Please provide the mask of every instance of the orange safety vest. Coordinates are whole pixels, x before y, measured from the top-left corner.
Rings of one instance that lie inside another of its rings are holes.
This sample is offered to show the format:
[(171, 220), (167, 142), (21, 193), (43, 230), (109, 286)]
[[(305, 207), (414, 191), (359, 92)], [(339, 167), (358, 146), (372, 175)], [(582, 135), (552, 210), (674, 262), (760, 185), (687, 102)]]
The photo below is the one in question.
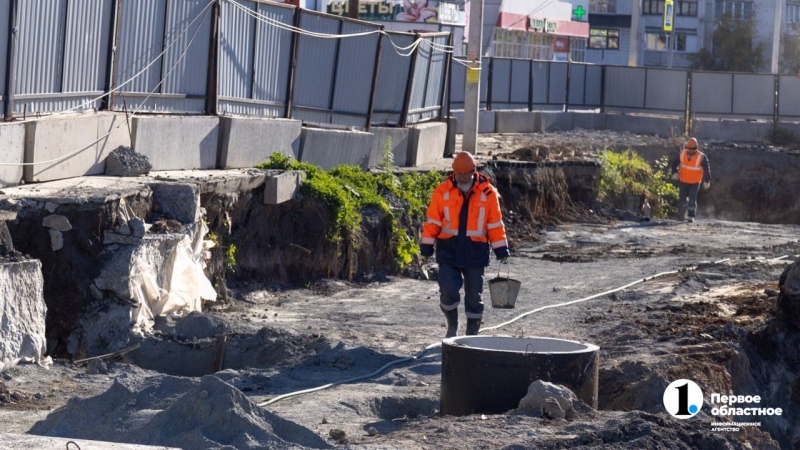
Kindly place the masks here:
[[(507, 239), (497, 193), (485, 175), (477, 173), (477, 179), (473, 184), (468, 208), (466, 235), (474, 242), (489, 243), (493, 249), (508, 247)], [(421, 239), (422, 244), (434, 245), (436, 238), (444, 239), (457, 236), (459, 232), (459, 216), (465, 197), (456, 185), (455, 176), (451, 175), (434, 190), (431, 203), (427, 210), (427, 220), (424, 224)]]
[(686, 149), (682, 149), (680, 153), (680, 157), (679, 178), (682, 183), (691, 184), (697, 184), (702, 183), (704, 171), (702, 165), (702, 160), (706, 157), (704, 153), (697, 151), (690, 161), (688, 157), (688, 152)]

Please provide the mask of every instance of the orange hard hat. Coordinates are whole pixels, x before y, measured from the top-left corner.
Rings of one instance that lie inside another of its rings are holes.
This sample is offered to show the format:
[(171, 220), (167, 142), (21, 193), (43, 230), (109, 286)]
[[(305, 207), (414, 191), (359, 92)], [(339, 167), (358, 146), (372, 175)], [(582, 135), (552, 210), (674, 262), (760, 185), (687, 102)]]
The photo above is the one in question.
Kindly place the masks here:
[(694, 138), (689, 138), (686, 142), (684, 146), (684, 148), (689, 149), (697, 149), (699, 145), (697, 140)]
[(453, 170), (457, 173), (468, 173), (474, 171), (476, 167), (475, 161), (472, 155), (469, 152), (463, 151), (457, 154), (452, 165)]

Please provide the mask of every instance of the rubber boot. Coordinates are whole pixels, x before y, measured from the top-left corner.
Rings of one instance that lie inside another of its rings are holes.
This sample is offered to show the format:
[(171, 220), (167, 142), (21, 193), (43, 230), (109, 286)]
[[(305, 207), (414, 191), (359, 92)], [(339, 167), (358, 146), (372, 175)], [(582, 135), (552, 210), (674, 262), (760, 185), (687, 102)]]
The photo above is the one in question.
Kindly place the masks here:
[(481, 319), (468, 319), (467, 322), (466, 335), (470, 336), (475, 335), (477, 335), (479, 331), (481, 322)]
[(443, 312), (446, 318), (447, 322), (447, 330), (445, 338), (449, 338), (457, 336), (458, 326), (458, 310), (454, 309), (449, 311), (442, 308), (442, 312)]

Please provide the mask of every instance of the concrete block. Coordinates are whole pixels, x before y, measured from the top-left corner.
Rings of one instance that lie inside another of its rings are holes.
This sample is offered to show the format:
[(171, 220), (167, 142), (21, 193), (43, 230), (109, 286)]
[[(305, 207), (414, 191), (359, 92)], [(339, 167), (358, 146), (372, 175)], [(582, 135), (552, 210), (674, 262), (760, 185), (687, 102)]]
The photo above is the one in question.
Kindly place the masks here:
[(765, 140), (773, 129), (773, 122), (754, 122), (727, 120), (700, 120), (694, 119), (692, 123), (691, 135), (702, 140), (718, 140), (734, 142), (757, 142)]
[(574, 121), (573, 119), (574, 113), (570, 112), (539, 112), (541, 126), (540, 131), (546, 132), (565, 131), (571, 131), (574, 127)]
[(375, 135), (373, 147), (368, 164), (369, 167), (375, 167), (379, 165), (382, 160), (387, 139), (391, 139), (391, 149), (394, 165), (401, 167), (408, 166), (409, 156), (409, 129), (403, 128), (371, 127), (370, 132)]
[(45, 325), (46, 307), (43, 295), (43, 280), (41, 262), (37, 260), (0, 263), (0, 315), (3, 319), (0, 324), (0, 371), (14, 366), (23, 358), (32, 358), (39, 362), (46, 350)]
[(28, 166), (24, 170), (24, 179), (28, 182), (38, 182), (101, 174), (105, 172), (105, 159), (110, 152), (121, 145), (131, 145), (124, 115), (115, 113), (103, 113), (49, 118), (26, 123), (25, 163), (33, 163), (52, 160), (69, 154), (73, 154), (59, 161)]
[(265, 184), (264, 199), (264, 204), (268, 204), (275, 205), (283, 203), (294, 198), (299, 191), (306, 174), (302, 171), (287, 171), (268, 178)]
[(221, 117), (219, 131), (220, 135), (219, 158), (217, 165), (219, 169), (252, 167), (263, 162), (276, 152), (291, 157), (295, 160), (299, 159), (301, 130), (302, 121), (283, 119), (269, 119), (234, 117)]
[(606, 130), (606, 113), (595, 113), (593, 112), (589, 113), (573, 112), (573, 129), (598, 130)]
[(190, 224), (195, 222), (201, 217), (200, 210), (200, 191), (197, 185), (189, 183), (155, 182), (149, 185), (153, 192), (153, 208), (157, 216), (175, 219), (184, 224)]
[(681, 116), (676, 118), (664, 117), (641, 116), (628, 114), (606, 114), (606, 126), (608, 130), (617, 131), (625, 131), (636, 134), (651, 134), (666, 138), (674, 136), (679, 136), (684, 134), (684, 120)]
[(366, 170), (368, 166), (375, 138), (374, 134), (354, 131), (347, 131), (307, 128), (303, 128), (301, 136), (301, 161), (315, 165), (327, 170), (341, 164), (357, 165)]
[(410, 132), (409, 137), (410, 142), (409, 147), (409, 166), (416, 167), (442, 158), (445, 150), (445, 143), (447, 136), (447, 124), (440, 122), (430, 122), (416, 125), (409, 129)]
[(541, 130), (541, 113), (524, 111), (496, 111), (496, 131), (499, 133), (533, 133)]
[[(488, 134), (496, 132), (496, 111), (480, 111), (479, 113), (478, 134)], [(451, 116), (457, 119), (457, 134), (463, 134), (463, 124), (464, 110), (452, 111)]]
[[(25, 150), (25, 124), (0, 124), (0, 162), (5, 163), (23, 163)], [(0, 187), (18, 185), (23, 178), (23, 166), (0, 166)]]
[(145, 155), (153, 165), (153, 171), (166, 170), (209, 169), (216, 168), (217, 158), (219, 127), (219, 117), (189, 116), (149, 116), (147, 117), (135, 117), (132, 122), (133, 141), (132, 145), (136, 151)]

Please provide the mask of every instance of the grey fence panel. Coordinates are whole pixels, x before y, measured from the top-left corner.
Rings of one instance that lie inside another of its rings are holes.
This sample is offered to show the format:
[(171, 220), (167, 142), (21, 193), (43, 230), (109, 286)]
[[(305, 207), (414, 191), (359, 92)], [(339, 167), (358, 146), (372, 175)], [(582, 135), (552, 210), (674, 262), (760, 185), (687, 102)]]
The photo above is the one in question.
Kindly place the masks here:
[[(372, 124), (388, 124), (395, 125), (400, 124), (401, 120), (412, 58), (411, 56), (401, 56), (394, 48), (386, 37), (383, 44), (383, 49), (379, 63), (378, 79)], [(393, 43), (399, 47), (407, 47), (413, 43), (417, 36), (413, 35), (396, 33), (388, 33)]]
[(645, 106), (646, 109), (660, 110), (664, 111), (685, 112), (686, 106), (687, 72), (683, 71), (673, 70), (647, 69), (646, 97)]
[[(222, 2), (220, 16), (220, 38), (218, 68), (218, 113), (225, 114), (264, 117), (284, 117), (286, 109), (288, 86), (290, 73), (292, 33), (255, 19), (228, 2)], [(295, 12), (292, 8), (253, 2), (244, 2), (240, 0), (240, 4), (268, 18), (292, 26)]]
[(583, 64), (571, 63), (570, 65), (568, 105), (573, 106), (584, 106), (585, 101), (584, 97), (586, 92), (585, 85), (586, 80), (587, 66)]
[(781, 119), (786, 118), (796, 118), (800, 117), (800, 79), (794, 76), (781, 76), (779, 81), (780, 85), (779, 94), (779, 115)]
[[(447, 54), (440, 49), (434, 48), (430, 45), (422, 43), (417, 49), (418, 53), (414, 75), (414, 84), (410, 101), (408, 123), (415, 123), (439, 117), (441, 112), (441, 91), (446, 68)], [(440, 46), (447, 45), (449, 35), (428, 35), (422, 37)]]
[(510, 108), (511, 77), (512, 75), (512, 59), (500, 58), (496, 57), (492, 59), (491, 72), (491, 97), (492, 109), (506, 109)]
[(585, 93), (585, 106), (594, 106), (598, 107), (601, 106), (602, 98), (602, 73), (603, 69), (602, 66), (591, 65), (586, 66)]
[(455, 57), (451, 69), (451, 75), (450, 79), (451, 87), (450, 91), (451, 93), (451, 109), (463, 109), (464, 104), (466, 77), (466, 67), (462, 64), (456, 62)]
[(537, 105), (546, 104), (548, 103), (549, 93), (549, 70), (550, 62), (533, 61), (533, 75), (530, 81), (533, 98), (533, 104)]
[(607, 66), (606, 69), (604, 107), (633, 108), (643, 108), (645, 104), (646, 69), (642, 68)]
[(9, 23), (8, 19), (10, 14), (10, 8), (11, 0), (0, 0), (0, 116), (1, 118), (5, 110), (6, 95), (5, 91), (6, 87), (6, 75), (8, 59), (9, 56), (7, 52), (8, 48), (9, 28), (8, 30)]
[[(330, 123), (331, 118), (329, 113), (334, 77), (337, 46), (338, 39), (328, 39), (318, 38), (306, 35), (299, 35), (298, 43), (292, 117), (300, 120), (322, 124)], [(340, 20), (333, 18), (307, 13), (301, 10), (300, 27), (306, 30), (326, 34), (339, 34)]]
[(550, 65), (549, 81), (548, 86), (549, 91), (548, 100), (548, 104), (566, 104), (568, 69), (569, 63), (559, 62), (551, 62)]
[(775, 77), (772, 75), (766, 75), (734, 74), (733, 85), (733, 113), (747, 115), (764, 115), (772, 117), (774, 113)]
[(693, 72), (691, 84), (691, 109), (692, 113), (703, 114), (731, 114), (733, 111), (733, 74), (727, 73), (715, 73)]
[(512, 65), (510, 85), (511, 86), (510, 103), (514, 105), (518, 108), (523, 107), (527, 110), (528, 102), (528, 93), (530, 86), (530, 61), (526, 60), (512, 60)]
[[(117, 44), (118, 52), (114, 86), (120, 86), (155, 60), (153, 65), (113, 96), (112, 109), (121, 110), (124, 106), (133, 111), (200, 114), (205, 111), (206, 83), (208, 68), (212, 2), (208, 0), (127, 0), (122, 3)], [(164, 51), (163, 57), (158, 57)]]
[[(341, 39), (336, 72), (336, 80), (334, 88), (334, 97), (332, 105), (332, 123), (342, 125), (368, 128), (369, 105), (378, 47), (381, 36), (377, 33), (361, 37)], [(343, 22), (342, 27), (342, 34), (352, 34), (368, 32), (380, 29), (379, 26), (348, 22)]]
[[(15, 76), (16, 82), (14, 111), (17, 115), (25, 113), (52, 113), (74, 108), (80, 111), (99, 107), (100, 101), (88, 102), (102, 94), (106, 80), (108, 47), (111, 24), (111, 0), (56, 0), (21, 0), (18, 4), (18, 40)], [(8, 2), (4, 2), (6, 13), (0, 17), (4, 30), (8, 28)], [(7, 30), (3, 39), (3, 55), (7, 49)]]

